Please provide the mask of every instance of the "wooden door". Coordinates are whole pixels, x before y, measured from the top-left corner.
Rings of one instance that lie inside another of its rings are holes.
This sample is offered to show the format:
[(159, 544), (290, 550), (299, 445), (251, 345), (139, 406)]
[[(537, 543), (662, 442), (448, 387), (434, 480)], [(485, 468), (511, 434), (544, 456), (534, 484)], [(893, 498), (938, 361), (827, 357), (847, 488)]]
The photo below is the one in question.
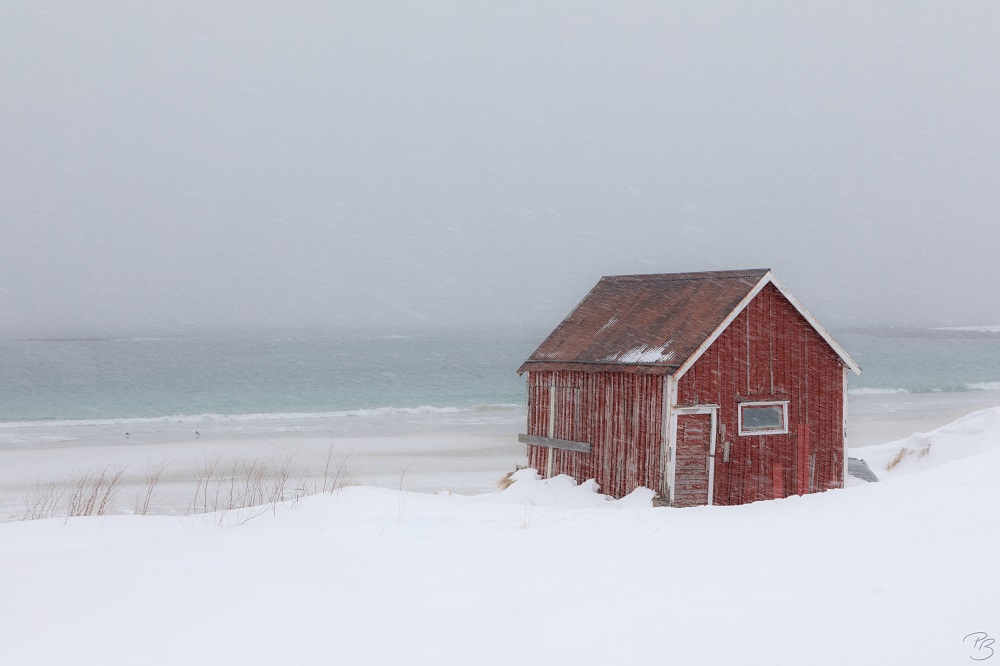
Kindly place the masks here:
[(709, 503), (710, 482), (709, 484), (710, 450), (712, 427), (712, 413), (701, 413), (699, 414), (678, 414), (676, 430), (676, 459), (675, 464), (673, 505), (681, 507), (705, 505)]

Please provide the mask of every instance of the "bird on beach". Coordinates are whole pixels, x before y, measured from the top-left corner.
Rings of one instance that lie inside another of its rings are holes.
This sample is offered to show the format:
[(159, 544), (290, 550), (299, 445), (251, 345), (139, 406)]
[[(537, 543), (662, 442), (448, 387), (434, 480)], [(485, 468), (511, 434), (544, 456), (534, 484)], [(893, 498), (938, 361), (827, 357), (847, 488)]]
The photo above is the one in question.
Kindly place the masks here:
[(128, 431), (124, 431), (124, 437), (127, 438), (131, 435), (130, 434)]
[(195, 430), (194, 433), (194, 434), (196, 437), (196, 438), (201, 436), (199, 432), (200, 431)]

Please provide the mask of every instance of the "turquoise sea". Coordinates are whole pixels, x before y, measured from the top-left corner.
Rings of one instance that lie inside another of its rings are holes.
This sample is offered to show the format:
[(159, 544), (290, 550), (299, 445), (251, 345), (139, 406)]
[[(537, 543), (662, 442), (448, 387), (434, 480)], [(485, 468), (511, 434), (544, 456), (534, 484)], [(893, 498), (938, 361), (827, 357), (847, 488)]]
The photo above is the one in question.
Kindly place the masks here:
[[(146, 423), (181, 423), (184, 428), (205, 430), (219, 424), (275, 422), (282, 428), (304, 428), (350, 418), (354, 428), (363, 419), (395, 415), (431, 422), (460, 418), (516, 422), (523, 419), (524, 387), (515, 370), (548, 333), (544, 329), (513, 331), (475, 331), (285, 332), (93, 339), (25, 339), (0, 341), (0, 442), (20, 441), (17, 435), (44, 426), (84, 429), (113, 425), (117, 432)], [(1000, 333), (911, 329), (856, 329), (832, 333), (864, 369), (862, 376), (850, 378), (851, 395), (866, 395), (1000, 390)]]
[(514, 371), (538, 341), (538, 334), (478, 332), (407, 332), (378, 335), (351, 332), (316, 334), (225, 335), (104, 339), (10, 340), (0, 342), (0, 422), (148, 418), (174, 415), (316, 413), (430, 406), (462, 409), (522, 403), (522, 383)]
[(524, 384), (514, 371), (544, 336), (546, 331), (397, 331), (352, 331), (240, 333), (154, 337), (2, 340), (0, 348), (0, 446), (23, 447), (111, 441), (155, 442), (195, 434), (214, 438), (295, 434), (314, 435), (433, 431), (490, 423), (514, 430), (523, 419)]
[(850, 377), (849, 385), (852, 395), (888, 393), (919, 393), (983, 391), (1000, 390), (1000, 332), (922, 329), (871, 328), (834, 332), (834, 337), (862, 367), (862, 375)]

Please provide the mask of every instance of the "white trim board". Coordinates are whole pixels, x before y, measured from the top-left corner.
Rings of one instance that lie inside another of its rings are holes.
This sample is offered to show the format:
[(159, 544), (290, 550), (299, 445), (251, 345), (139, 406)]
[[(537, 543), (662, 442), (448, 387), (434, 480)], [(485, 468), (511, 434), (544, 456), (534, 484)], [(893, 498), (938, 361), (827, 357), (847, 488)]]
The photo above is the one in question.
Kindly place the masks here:
[(664, 447), (665, 464), (663, 465), (664, 473), (664, 482), (667, 492), (667, 501), (672, 507), (674, 500), (675, 488), (674, 483), (676, 448), (676, 421), (674, 413), (677, 389), (676, 379), (672, 375), (667, 375), (664, 385), (664, 407), (663, 411)]

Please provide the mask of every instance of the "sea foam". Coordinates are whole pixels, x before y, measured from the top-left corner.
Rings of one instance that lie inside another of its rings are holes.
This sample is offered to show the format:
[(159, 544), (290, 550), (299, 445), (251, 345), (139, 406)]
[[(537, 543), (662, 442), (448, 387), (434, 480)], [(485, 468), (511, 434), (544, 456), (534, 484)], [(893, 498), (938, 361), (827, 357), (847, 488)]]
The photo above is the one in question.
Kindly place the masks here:
[(965, 384), (965, 386), (968, 390), (981, 391), (1000, 391), (1000, 382), (993, 381), (995, 382), (982, 382)]
[(237, 414), (208, 413), (188, 415), (181, 414), (168, 416), (97, 419), (82, 419), (15, 421), (0, 422), (0, 429), (51, 427), (79, 427), (116, 425), (123, 426), (150, 424), (185, 424), (235, 422), (313, 420), (404, 415), (427, 415), (487, 412), (512, 412), (522, 409), (520, 404), (494, 404), (469, 407), (438, 407), (427, 405), (412, 407), (390, 407), (320, 412), (259, 413)]
[(903, 388), (856, 388), (854, 389), (849, 389), (847, 394), (854, 396), (892, 395), (901, 394), (907, 394), (911, 392)]

